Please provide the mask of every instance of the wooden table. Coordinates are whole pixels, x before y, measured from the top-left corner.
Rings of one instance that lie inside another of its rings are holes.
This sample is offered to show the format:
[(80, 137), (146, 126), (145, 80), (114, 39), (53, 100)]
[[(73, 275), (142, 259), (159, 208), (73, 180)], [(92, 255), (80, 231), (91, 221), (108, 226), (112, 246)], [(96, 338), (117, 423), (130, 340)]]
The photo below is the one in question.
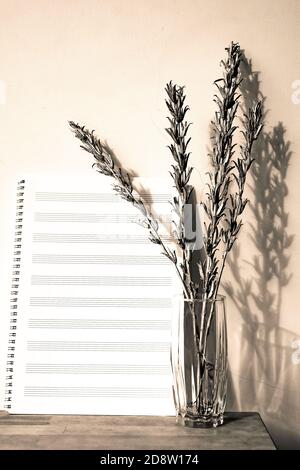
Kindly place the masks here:
[(262, 450), (274, 450), (275, 447), (258, 413), (226, 413), (224, 425), (214, 429), (195, 429), (187, 428), (177, 425), (174, 417), (132, 416), (93, 416), (71, 415), (9, 415), (1, 414), (0, 419), (0, 449), (13, 450), (19, 449), (48, 450), (60, 449), (65, 450), (91, 450), (110, 449), (135, 450), (139, 449), (200, 450)]

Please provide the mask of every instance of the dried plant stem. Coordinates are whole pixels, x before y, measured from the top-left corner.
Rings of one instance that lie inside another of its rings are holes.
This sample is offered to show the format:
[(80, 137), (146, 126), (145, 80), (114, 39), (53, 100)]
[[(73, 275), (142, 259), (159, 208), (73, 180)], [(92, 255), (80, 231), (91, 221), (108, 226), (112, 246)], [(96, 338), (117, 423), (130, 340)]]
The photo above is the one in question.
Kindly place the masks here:
[(208, 221), (205, 225), (205, 239), (206, 257), (204, 283), (204, 293), (207, 298), (213, 298), (216, 293), (216, 282), (218, 270), (218, 253), (222, 232), (222, 220), (225, 215), (227, 207), (229, 186), (231, 181), (230, 175), (233, 168), (232, 160), (234, 153), (233, 134), (237, 127), (233, 124), (235, 119), (238, 106), (238, 97), (237, 92), (241, 79), (239, 68), (241, 57), (241, 52), (238, 44), (232, 44), (226, 49), (228, 56), (226, 60), (221, 62), (224, 69), (223, 78), (216, 80), (215, 85), (219, 92), (213, 97), (217, 107), (214, 121), (212, 121), (212, 140), (213, 144), (211, 156), (212, 168), (208, 173), (209, 179), (207, 197), (207, 201), (203, 205)]
[(116, 162), (113, 154), (109, 147), (103, 143), (95, 136), (93, 130), (92, 132), (70, 120), (69, 124), (76, 137), (81, 141), (81, 148), (93, 155), (96, 161), (94, 165), (99, 173), (112, 178), (114, 182), (113, 187), (114, 191), (123, 199), (129, 202), (138, 209), (142, 216), (142, 225), (148, 230), (149, 236), (149, 240), (153, 243), (161, 246), (163, 256), (165, 256), (174, 264), (176, 272), (181, 282), (184, 294), (188, 299), (189, 292), (184, 279), (180, 268), (175, 250), (171, 250), (164, 242), (159, 233), (159, 224), (154, 218), (150, 210), (145, 204), (139, 195), (135, 195), (130, 175), (123, 169), (118, 166)]
[(165, 102), (171, 115), (168, 118), (170, 125), (166, 130), (173, 142), (169, 146), (174, 162), (171, 166), (172, 170), (170, 172), (176, 190), (176, 194), (171, 203), (176, 219), (172, 221), (174, 229), (173, 234), (181, 255), (181, 261), (180, 266), (185, 285), (188, 291), (188, 299), (194, 299), (196, 294), (196, 287), (192, 280), (190, 266), (191, 252), (186, 238), (185, 219), (185, 212), (193, 188), (189, 184), (190, 178), (193, 168), (188, 165), (190, 154), (187, 150), (190, 139), (186, 137), (190, 124), (185, 120), (185, 116), (189, 108), (185, 103), (186, 97), (184, 93), (184, 88), (170, 82), (166, 86), (166, 91), (168, 98)]
[(234, 163), (237, 173), (232, 173), (237, 186), (237, 190), (234, 194), (230, 194), (230, 208), (228, 212), (228, 216), (225, 219), (226, 228), (223, 229), (223, 237), (225, 246), (222, 258), (221, 266), (216, 285), (216, 291), (217, 293), (221, 282), (223, 272), (228, 254), (231, 250), (237, 238), (242, 225), (241, 216), (248, 202), (247, 198), (244, 198), (244, 193), (247, 174), (250, 169), (254, 159), (252, 156), (252, 148), (255, 141), (258, 137), (262, 128), (262, 107), (260, 102), (259, 102), (249, 109), (247, 114), (244, 114), (244, 118), (243, 122), (245, 130), (243, 132), (245, 143), (240, 147), (241, 155)]
[[(207, 202), (203, 204), (208, 221), (205, 225), (205, 245), (207, 258), (205, 264), (203, 306), (200, 325), (200, 351), (205, 354), (208, 333), (214, 309), (212, 303), (207, 312), (207, 303), (211, 298), (216, 300), (228, 253), (232, 248), (242, 225), (241, 216), (248, 201), (243, 197), (247, 174), (254, 160), (251, 154), (253, 144), (262, 129), (262, 118), (261, 103), (257, 103), (244, 116), (243, 125), (244, 129), (243, 134), (245, 143), (240, 148), (240, 156), (235, 159), (236, 145), (233, 141), (233, 137), (237, 128), (234, 124), (238, 109), (240, 96), (237, 91), (241, 82), (240, 65), (242, 55), (239, 44), (232, 43), (227, 50), (227, 59), (221, 62), (224, 69), (223, 78), (214, 82), (219, 91), (214, 100), (217, 105), (217, 109), (212, 126), (212, 133), (213, 145), (211, 157), (212, 163), (212, 169), (209, 173), (209, 180), (207, 198)], [(234, 181), (238, 190), (233, 194), (229, 194), (229, 190)], [(220, 247), (223, 241), (223, 251), (220, 259), (219, 255)]]
[(208, 320), (207, 315), (207, 301), (216, 297), (216, 283), (218, 272), (218, 252), (221, 239), (222, 227), (221, 229), (222, 220), (225, 214), (228, 200), (228, 194), (229, 186), (231, 181), (230, 174), (233, 168), (232, 159), (234, 151), (233, 136), (236, 127), (234, 123), (238, 106), (238, 101), (237, 90), (241, 80), (239, 68), (241, 57), (241, 52), (238, 44), (231, 44), (227, 51), (227, 59), (221, 62), (224, 70), (222, 78), (214, 81), (219, 93), (213, 97), (217, 107), (215, 118), (212, 122), (212, 139), (213, 143), (211, 156), (212, 168), (208, 173), (209, 179), (207, 196), (207, 200), (203, 205), (207, 220), (204, 224), (205, 231), (204, 242), (206, 253), (205, 267), (199, 266), (204, 279), (203, 296), (203, 302), (200, 323), (200, 327), (199, 348), (204, 359), (205, 350), (203, 346), (204, 338), (205, 324)]

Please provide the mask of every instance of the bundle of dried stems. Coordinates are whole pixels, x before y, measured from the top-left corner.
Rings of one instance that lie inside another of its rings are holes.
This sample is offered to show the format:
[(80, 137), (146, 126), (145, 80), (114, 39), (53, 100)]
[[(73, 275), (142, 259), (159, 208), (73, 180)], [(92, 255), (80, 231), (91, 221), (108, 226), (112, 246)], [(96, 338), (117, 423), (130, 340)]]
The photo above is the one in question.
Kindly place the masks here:
[(260, 102), (254, 103), (241, 118), (243, 143), (238, 147), (234, 139), (238, 127), (236, 123), (241, 99), (239, 89), (242, 79), (240, 68), (242, 52), (238, 43), (232, 43), (226, 48), (227, 56), (221, 63), (224, 75), (213, 83), (217, 89), (213, 99), (217, 108), (212, 123), (212, 150), (210, 154), (211, 169), (208, 173), (208, 189), (206, 193), (206, 200), (202, 202), (205, 215), (202, 229), (203, 233), (205, 256), (198, 265), (200, 282), (196, 284), (191, 276), (191, 263), (192, 249), (187, 241), (184, 220), (184, 211), (193, 189), (190, 183), (192, 169), (189, 165), (189, 156), (188, 147), (190, 140), (187, 136), (190, 124), (185, 120), (189, 108), (185, 103), (184, 88), (170, 82), (166, 86), (169, 127), (166, 130), (172, 141), (169, 147), (174, 161), (170, 173), (174, 183), (176, 194), (170, 202), (175, 216), (173, 222), (174, 247), (170, 248), (161, 236), (158, 222), (152, 214), (151, 209), (134, 189), (131, 177), (127, 171), (120, 167), (109, 147), (85, 127), (70, 121), (70, 125), (84, 150), (93, 155), (96, 161), (94, 165), (97, 171), (112, 178), (114, 191), (124, 199), (135, 206), (142, 216), (142, 223), (148, 231), (150, 241), (161, 246), (162, 253), (173, 263), (180, 280), (185, 298), (193, 301), (200, 298), (203, 302), (203, 310), (200, 330), (196, 332), (200, 351), (205, 351), (205, 340), (211, 319), (212, 310), (208, 313), (205, 303), (217, 297), (223, 272), (227, 257), (237, 238), (242, 225), (241, 217), (248, 201), (244, 196), (246, 177), (253, 162), (252, 147), (262, 128), (262, 111)]

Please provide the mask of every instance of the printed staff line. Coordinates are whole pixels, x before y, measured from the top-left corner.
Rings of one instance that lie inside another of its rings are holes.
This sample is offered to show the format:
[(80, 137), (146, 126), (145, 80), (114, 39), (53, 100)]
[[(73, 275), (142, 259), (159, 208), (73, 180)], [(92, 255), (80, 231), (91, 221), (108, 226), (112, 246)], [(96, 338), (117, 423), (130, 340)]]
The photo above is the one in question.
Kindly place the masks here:
[(142, 330), (169, 330), (171, 325), (170, 321), (159, 320), (155, 321), (151, 320), (112, 320), (86, 319), (29, 319), (28, 324), (29, 328), (38, 328), (61, 329), (120, 329), (133, 330), (137, 329)]
[[(101, 243), (110, 244), (146, 244), (150, 243), (149, 238), (145, 235), (133, 235), (129, 234), (125, 235), (117, 234), (69, 234), (44, 233), (33, 233), (33, 243), (86, 243), (90, 244), (92, 243), (103, 244)], [(161, 235), (161, 239), (166, 242), (171, 242), (171, 237)]]
[(83, 341), (27, 341), (27, 351), (89, 351), (132, 352), (169, 352), (170, 344), (169, 342), (103, 342), (89, 341), (91, 342)]
[(125, 308), (129, 307), (150, 308), (171, 308), (172, 304), (170, 298), (118, 298), (76, 297), (30, 297), (30, 306), (45, 306), (68, 307), (116, 307)]
[(166, 398), (170, 396), (170, 387), (158, 388), (147, 388), (103, 387), (54, 387), (32, 386), (24, 386), (24, 395), (33, 397), (34, 396), (68, 397), (120, 397), (125, 399), (134, 397), (135, 398)]
[(172, 277), (154, 277), (132, 276), (67, 276), (33, 275), (31, 278), (31, 285), (75, 285), (96, 286), (94, 285), (103, 286), (168, 286), (172, 285)]
[[(120, 197), (115, 194), (103, 193), (83, 193), (61, 192), (48, 192), (40, 191), (35, 193), (35, 201), (45, 201), (68, 202), (92, 202), (115, 203), (121, 203)], [(160, 193), (152, 194), (141, 192), (140, 195), (143, 200), (148, 203), (168, 203), (173, 196), (170, 194), (164, 193)]]
[(166, 258), (162, 256), (157, 256), (119, 255), (76, 255), (71, 254), (67, 255), (61, 254), (41, 254), (37, 253), (32, 255), (32, 263), (37, 264), (95, 264), (118, 265), (167, 265), (171, 262)]
[[(141, 217), (137, 215), (127, 214), (118, 214), (86, 213), (57, 213), (39, 212), (35, 212), (34, 217), (34, 222), (71, 222), (94, 223), (140, 223)], [(160, 221), (167, 223), (171, 222), (171, 218), (167, 214), (159, 217)]]
[(122, 375), (169, 375), (171, 369), (166, 365), (151, 365), (143, 364), (139, 365), (123, 364), (57, 364), (35, 363), (28, 363), (26, 366), (26, 373), (49, 374), (83, 374)]
[(129, 214), (117, 214), (77, 213), (52, 213), (36, 212), (34, 215), (34, 220), (37, 222), (78, 222), (99, 223), (97, 222), (106, 223), (128, 223), (137, 222), (140, 220), (138, 216)]

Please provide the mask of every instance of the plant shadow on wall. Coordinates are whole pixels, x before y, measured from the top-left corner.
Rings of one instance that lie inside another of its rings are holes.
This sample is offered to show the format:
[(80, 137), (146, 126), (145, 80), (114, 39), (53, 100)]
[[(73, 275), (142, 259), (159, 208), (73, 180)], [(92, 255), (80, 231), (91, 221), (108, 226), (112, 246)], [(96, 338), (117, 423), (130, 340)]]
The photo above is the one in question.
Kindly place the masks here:
[[(299, 394), (296, 389), (299, 382), (300, 367), (293, 363), (293, 342), (296, 338), (296, 334), (281, 327), (282, 309), (282, 295), (291, 278), (288, 267), (291, 247), (293, 242), (293, 235), (288, 235), (288, 214), (285, 208), (285, 203), (288, 192), (286, 180), (288, 169), (292, 155), (290, 144), (286, 139), (284, 125), (280, 122), (269, 132), (263, 131), (255, 144), (254, 153), (255, 162), (252, 167), (251, 201), (250, 208), (253, 216), (249, 225), (249, 236), (254, 247), (254, 254), (251, 260), (244, 261), (252, 267), (253, 277), (244, 277), (239, 246), (235, 246), (228, 261), (228, 267), (233, 283), (223, 283), (223, 288), (241, 316), (243, 322), (242, 329), (240, 360), (234, 387), (231, 382), (231, 406), (259, 410), (266, 422), (275, 440), (277, 436), (278, 422), (290, 429), (295, 425), (295, 430), (300, 427), (300, 409)], [(241, 89), (247, 109), (255, 99), (265, 102), (259, 87), (259, 73), (252, 70), (252, 62), (244, 58)], [(284, 447), (300, 446), (300, 438), (285, 434), (286, 443), (279, 429), (281, 442)], [(272, 424), (276, 420), (274, 431)]]

